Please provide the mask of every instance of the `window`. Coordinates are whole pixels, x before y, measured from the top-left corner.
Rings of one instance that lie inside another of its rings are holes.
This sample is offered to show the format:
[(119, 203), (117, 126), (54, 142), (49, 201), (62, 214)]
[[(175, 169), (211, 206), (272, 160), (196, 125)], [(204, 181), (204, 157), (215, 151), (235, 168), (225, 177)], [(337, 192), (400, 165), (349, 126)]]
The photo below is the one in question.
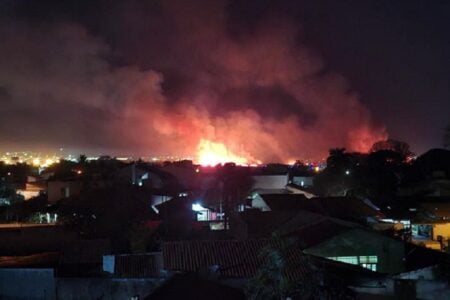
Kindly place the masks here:
[(331, 259), (342, 262), (352, 264), (358, 264), (358, 257), (356, 256), (343, 256), (339, 257), (331, 257)]
[(364, 263), (362, 264), (361, 265), (361, 266), (370, 270), (375, 271), (377, 270), (377, 265), (375, 264), (368, 264)]
[(377, 256), (359, 256), (359, 263), (377, 263), (378, 261), (378, 260)]
[(70, 192), (69, 187), (64, 187), (60, 189), (62, 199), (63, 198), (68, 198), (70, 196)]
[(335, 257), (328, 257), (328, 259), (332, 259), (333, 260), (356, 265), (359, 265), (370, 270), (375, 271), (377, 270), (378, 257), (376, 256), (339, 256)]

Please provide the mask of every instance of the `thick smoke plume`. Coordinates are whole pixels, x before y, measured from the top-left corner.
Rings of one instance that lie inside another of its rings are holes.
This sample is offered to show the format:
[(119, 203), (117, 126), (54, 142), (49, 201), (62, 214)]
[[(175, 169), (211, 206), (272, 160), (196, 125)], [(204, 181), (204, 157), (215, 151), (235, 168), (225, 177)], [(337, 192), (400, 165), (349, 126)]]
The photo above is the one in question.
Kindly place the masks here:
[(133, 4), (115, 9), (109, 27), (121, 33), (112, 37), (73, 21), (23, 22), (0, 21), (0, 96), (2, 117), (0, 121), (0, 135), (4, 145), (74, 146), (87, 149), (109, 149), (114, 153), (162, 154), (194, 156), (201, 140), (224, 144), (231, 152), (256, 160), (267, 161), (286, 160), (303, 157), (320, 158), (332, 147), (342, 146), (355, 151), (367, 151), (375, 141), (385, 138), (385, 129), (373, 125), (369, 112), (358, 101), (358, 96), (341, 76), (325, 71), (324, 62), (301, 43), (298, 27), (279, 17), (265, 16), (246, 27), (230, 20), (231, 13), (226, 5), (211, 1), (161, 1), (150, 11), (142, 12)]

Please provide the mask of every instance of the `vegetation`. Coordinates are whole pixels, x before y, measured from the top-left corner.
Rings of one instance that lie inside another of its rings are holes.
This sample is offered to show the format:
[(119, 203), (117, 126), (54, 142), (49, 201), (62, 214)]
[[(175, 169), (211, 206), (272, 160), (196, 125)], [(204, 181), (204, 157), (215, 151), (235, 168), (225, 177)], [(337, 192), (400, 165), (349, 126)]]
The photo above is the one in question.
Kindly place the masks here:
[(331, 149), (327, 162), (327, 166), (325, 170), (316, 176), (314, 183), (316, 193), (320, 195), (329, 196), (351, 196), (374, 199), (394, 196), (397, 189), (405, 173), (410, 169), (410, 164), (406, 161), (411, 154), (409, 147), (406, 143), (392, 140), (376, 142), (372, 147), (372, 151), (368, 154), (352, 153), (347, 152), (344, 148)]
[[(293, 247), (287, 241), (277, 237), (274, 244), (265, 247), (259, 254), (260, 259), (262, 262), (255, 276), (249, 281), (246, 291), (247, 297), (252, 300), (263, 299), (311, 299), (315, 295), (319, 296), (320, 287), (319, 285), (321, 281), (320, 274), (306, 257), (300, 261), (296, 261), (297, 266), (292, 265), (292, 262), (288, 263), (289, 259), (289, 247)], [(308, 275), (301, 280), (292, 278), (288, 272), (288, 268), (291, 269), (295, 268), (308, 269)]]
[(444, 129), (443, 146), (445, 149), (449, 149), (450, 147), (450, 124)]
[(111, 187), (84, 190), (78, 197), (72, 197), (63, 200), (58, 203), (57, 211), (60, 221), (66, 224), (74, 226), (79, 229), (81, 235), (88, 237), (93, 237), (110, 238), (115, 244), (115, 249), (130, 251), (130, 233), (140, 227), (143, 223), (151, 217), (151, 209), (148, 203), (148, 198), (142, 195), (137, 187), (122, 185), (109, 186)]

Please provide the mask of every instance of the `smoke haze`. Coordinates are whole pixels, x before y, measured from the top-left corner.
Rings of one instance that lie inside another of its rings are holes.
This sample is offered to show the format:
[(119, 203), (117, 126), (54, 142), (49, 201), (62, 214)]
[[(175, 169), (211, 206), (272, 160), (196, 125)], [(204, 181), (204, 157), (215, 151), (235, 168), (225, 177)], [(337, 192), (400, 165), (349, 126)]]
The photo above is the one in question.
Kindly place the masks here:
[[(112, 153), (121, 153), (190, 156), (195, 155), (201, 139), (225, 144), (229, 150), (238, 155), (261, 161), (283, 161), (303, 157), (319, 158), (326, 154), (330, 147), (344, 147), (357, 151), (367, 151), (374, 142), (386, 137), (385, 129), (372, 121), (369, 111), (362, 105), (357, 94), (343, 77), (327, 70), (325, 62), (302, 42), (301, 30), (288, 19), (278, 15), (263, 14), (248, 24), (236, 21), (233, 7), (221, 2), (205, 1), (154, 1), (144, 9), (139, 1), (110, 7), (104, 23), (92, 27), (70, 19), (46, 20), (14, 20), (4, 17), (0, 20), (0, 113), (0, 135), (2, 146), (27, 145), (31, 147), (59, 147), (63, 145), (85, 149), (108, 149)], [(99, 36), (98, 31), (105, 32), (106, 28), (111, 32)]]

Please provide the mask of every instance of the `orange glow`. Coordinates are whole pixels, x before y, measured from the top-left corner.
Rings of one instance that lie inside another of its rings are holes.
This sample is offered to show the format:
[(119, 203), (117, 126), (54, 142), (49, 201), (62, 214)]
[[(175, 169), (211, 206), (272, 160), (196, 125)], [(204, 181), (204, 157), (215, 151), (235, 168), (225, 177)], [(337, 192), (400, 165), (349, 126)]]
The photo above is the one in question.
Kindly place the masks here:
[(209, 141), (210, 140), (201, 139), (198, 145), (197, 150), (197, 161), (200, 165), (207, 166), (214, 166), (219, 164), (223, 164), (227, 163), (232, 162), (238, 165), (248, 165), (249, 163), (247, 158), (239, 156), (227, 149), (225, 145), (221, 143), (217, 143)]

